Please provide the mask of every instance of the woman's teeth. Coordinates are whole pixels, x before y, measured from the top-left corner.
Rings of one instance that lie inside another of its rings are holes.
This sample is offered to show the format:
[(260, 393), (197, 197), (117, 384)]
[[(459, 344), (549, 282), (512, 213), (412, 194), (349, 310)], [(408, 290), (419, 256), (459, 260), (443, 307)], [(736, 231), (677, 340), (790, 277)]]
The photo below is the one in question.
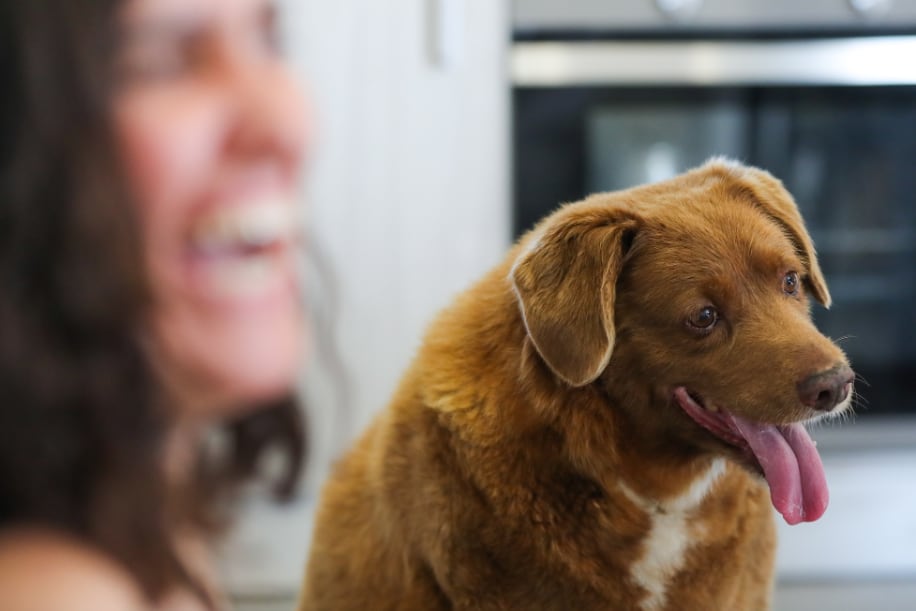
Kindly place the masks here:
[(273, 201), (256, 205), (234, 206), (225, 208), (211, 214), (194, 227), (191, 236), (191, 246), (196, 253), (204, 255), (238, 255), (251, 254), (268, 247), (288, 241), (292, 238), (295, 232), (295, 220), (292, 207), (289, 202)]
[(207, 216), (192, 231), (190, 244), (194, 259), (204, 272), (204, 281), (209, 291), (224, 297), (245, 297), (259, 294), (282, 283), (288, 283), (290, 276), (290, 258), (287, 252), (296, 235), (297, 225), (294, 208), (289, 201), (272, 200), (254, 205), (227, 206)]

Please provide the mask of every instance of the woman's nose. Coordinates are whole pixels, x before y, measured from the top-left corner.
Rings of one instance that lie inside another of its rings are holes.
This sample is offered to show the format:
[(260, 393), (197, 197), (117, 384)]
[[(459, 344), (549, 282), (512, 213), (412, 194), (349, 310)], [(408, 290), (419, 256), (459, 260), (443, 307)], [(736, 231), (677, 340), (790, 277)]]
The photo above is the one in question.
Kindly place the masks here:
[(281, 60), (267, 62), (247, 63), (233, 67), (228, 77), (231, 97), (232, 124), (228, 144), (236, 154), (251, 156), (281, 156), (296, 164), (301, 161), (310, 135), (309, 111), (304, 90), (287, 66)]

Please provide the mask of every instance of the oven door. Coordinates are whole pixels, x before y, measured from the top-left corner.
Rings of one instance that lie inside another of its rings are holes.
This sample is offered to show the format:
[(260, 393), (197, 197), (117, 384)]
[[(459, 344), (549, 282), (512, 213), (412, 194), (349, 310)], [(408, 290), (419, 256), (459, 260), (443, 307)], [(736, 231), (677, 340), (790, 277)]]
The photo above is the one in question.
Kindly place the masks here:
[(814, 239), (835, 302), (832, 310), (814, 309), (818, 327), (841, 343), (864, 382), (857, 385), (861, 396), (860, 419), (883, 413), (916, 417), (916, 77), (916, 36), (808, 41), (658, 41), (518, 43), (513, 52), (515, 231), (519, 234), (562, 202), (577, 200), (589, 192), (618, 189), (665, 178), (699, 164), (713, 155), (726, 155), (767, 169), (784, 181), (797, 200)]

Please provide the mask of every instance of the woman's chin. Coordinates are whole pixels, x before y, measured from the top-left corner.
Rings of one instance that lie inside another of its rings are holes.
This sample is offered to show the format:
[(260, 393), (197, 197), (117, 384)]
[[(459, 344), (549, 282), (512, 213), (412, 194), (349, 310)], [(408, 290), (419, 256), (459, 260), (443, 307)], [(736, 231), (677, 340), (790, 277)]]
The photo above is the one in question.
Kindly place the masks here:
[(272, 342), (261, 342), (256, 346), (249, 344), (233, 353), (220, 355), (220, 362), (211, 370), (213, 374), (209, 385), (213, 390), (214, 400), (210, 408), (215, 416), (231, 416), (290, 396), (295, 390), (303, 369), (303, 343), (300, 339), (287, 336)]
[(217, 319), (194, 326), (180, 325), (179, 329), (196, 331), (170, 337), (171, 351), (167, 347), (160, 355), (167, 386), (171, 387), (180, 418), (212, 420), (230, 418), (289, 396), (294, 392), (303, 372), (307, 331), (300, 315), (275, 318), (258, 325), (239, 324), (219, 329)]

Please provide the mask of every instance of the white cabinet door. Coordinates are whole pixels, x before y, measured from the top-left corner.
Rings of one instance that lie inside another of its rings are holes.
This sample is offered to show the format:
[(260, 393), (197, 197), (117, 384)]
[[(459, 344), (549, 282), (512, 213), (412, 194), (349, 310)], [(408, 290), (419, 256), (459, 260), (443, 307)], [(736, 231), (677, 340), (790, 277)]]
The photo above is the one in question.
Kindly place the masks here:
[[(301, 503), (282, 512), (254, 503), (226, 551), (226, 572), (230, 590), (248, 592), (292, 592), (298, 585), (310, 530), (307, 516), (317, 487), (329, 464), (384, 405), (417, 346), (426, 323), (452, 296), (500, 259), (510, 240), (508, 83), (506, 54), (510, 38), (508, 0), (285, 0), (283, 7), (288, 53), (310, 89), (316, 116), (313, 154), (306, 193), (310, 229), (329, 280), (310, 289), (315, 302), (318, 340), (329, 333), (323, 312), (330, 310), (344, 376), (337, 378), (320, 346), (304, 382), (314, 434), (308, 491)], [(347, 405), (339, 406), (342, 389)]]

